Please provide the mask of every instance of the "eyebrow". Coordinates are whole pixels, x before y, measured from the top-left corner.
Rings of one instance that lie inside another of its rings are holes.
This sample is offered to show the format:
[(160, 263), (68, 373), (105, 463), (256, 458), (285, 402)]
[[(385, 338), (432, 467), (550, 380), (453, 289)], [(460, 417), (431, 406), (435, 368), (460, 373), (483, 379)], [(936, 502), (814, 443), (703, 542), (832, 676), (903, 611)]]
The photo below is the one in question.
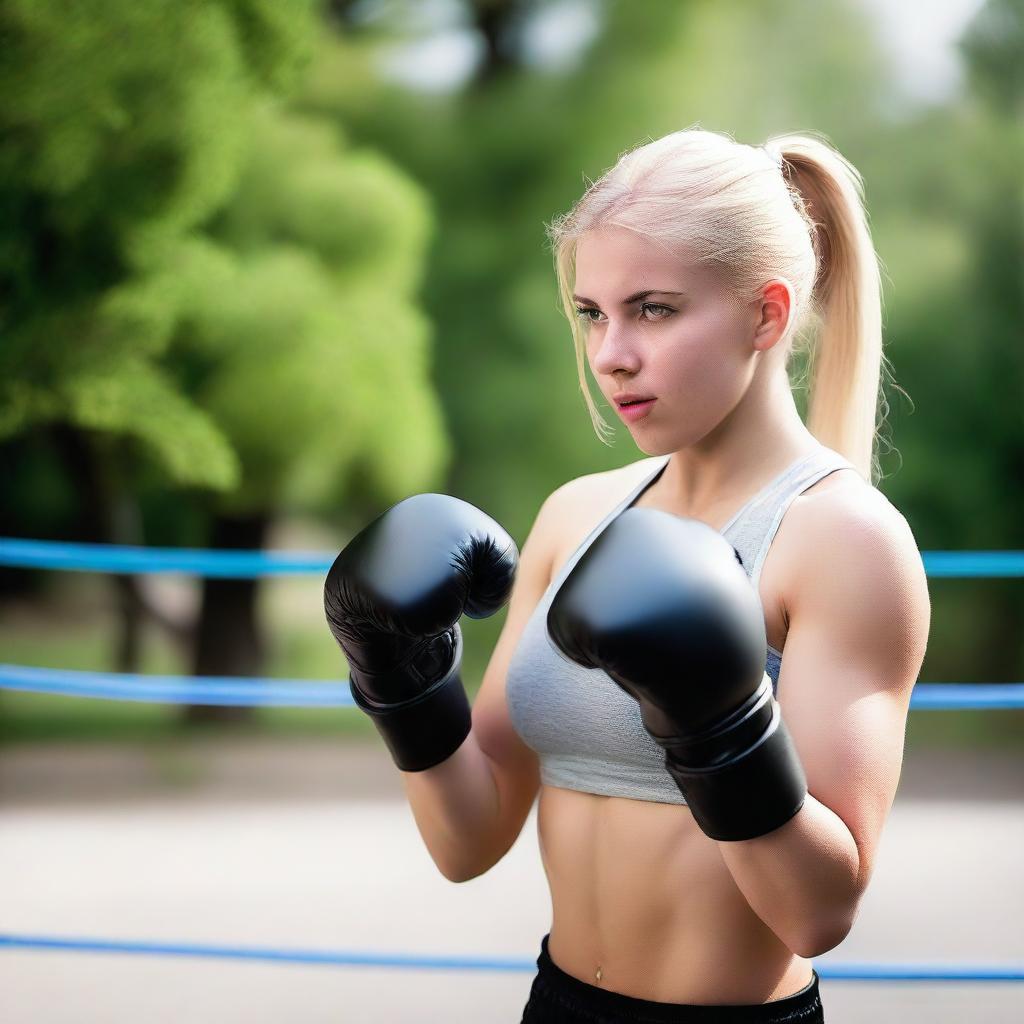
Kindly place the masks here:
[[(682, 296), (686, 293), (661, 290), (655, 289), (651, 289), (635, 293), (623, 300), (622, 305), (627, 306), (635, 303), (651, 295), (658, 294), (663, 295)], [(595, 306), (598, 304), (594, 300), (578, 295), (572, 295), (575, 302), (588, 303)]]

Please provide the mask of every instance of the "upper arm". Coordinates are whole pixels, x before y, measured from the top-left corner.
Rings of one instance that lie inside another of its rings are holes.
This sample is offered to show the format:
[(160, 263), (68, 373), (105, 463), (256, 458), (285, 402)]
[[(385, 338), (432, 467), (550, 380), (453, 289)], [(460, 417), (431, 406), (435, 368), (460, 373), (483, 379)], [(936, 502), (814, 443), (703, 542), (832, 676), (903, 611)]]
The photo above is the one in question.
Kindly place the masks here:
[(872, 870), (875, 851), (899, 781), (909, 700), (923, 661), (929, 629), (930, 605), (925, 572), (918, 548), (905, 518), (876, 491), (869, 501), (854, 503), (833, 496), (821, 502), (801, 520), (802, 552), (788, 602), (790, 619), (778, 684), (778, 698), (788, 728), (804, 765), (810, 794), (837, 814), (850, 830), (860, 854), (859, 882), (865, 886)]
[(490, 761), (498, 793), (500, 818), (505, 835), (502, 847), (506, 850), (519, 834), (539, 788), (539, 764), (535, 752), (524, 743), (512, 724), (506, 700), (506, 675), (512, 656), (527, 622), (550, 583), (556, 542), (557, 512), (568, 485), (564, 485), (544, 500), (522, 548), (505, 621), (472, 707), (473, 732), (481, 749)]

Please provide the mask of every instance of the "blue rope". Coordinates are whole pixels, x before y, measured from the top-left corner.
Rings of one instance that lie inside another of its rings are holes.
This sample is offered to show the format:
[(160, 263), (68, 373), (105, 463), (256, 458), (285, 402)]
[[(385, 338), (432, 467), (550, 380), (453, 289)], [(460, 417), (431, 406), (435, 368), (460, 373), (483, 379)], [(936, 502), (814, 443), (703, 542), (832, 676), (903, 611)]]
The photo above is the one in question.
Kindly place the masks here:
[[(139, 574), (184, 573), (220, 577), (249, 578), (263, 576), (307, 574), (326, 575), (335, 555), (320, 552), (243, 551), (127, 546), (0, 538), (0, 566), (43, 569)], [(1024, 551), (924, 551), (922, 557), (927, 574), (932, 577), (961, 577), (988, 578), (1024, 576)]]
[(305, 574), (326, 574), (335, 557), (315, 552), (273, 552), (141, 547), (0, 538), (0, 565), (9, 567), (138, 574), (185, 573), (211, 577), (251, 578), (262, 576)]
[[(532, 972), (536, 967), (535, 959), (511, 957), (432, 956), (333, 950), (288, 949), (267, 947), (71, 938), (21, 934), (0, 934), (0, 948), (68, 951), (82, 953), (96, 952), (231, 959), (354, 966), (398, 967), (416, 969), (442, 969)], [(814, 967), (822, 979), (876, 981), (1024, 981), (1024, 966), (1009, 965), (915, 964), (883, 963), (815, 963)]]
[[(162, 703), (305, 707), (323, 707), (354, 706), (347, 680), (329, 681), (234, 677), (189, 677), (95, 672), (5, 664), (0, 664), (0, 689), (65, 696)], [(916, 710), (1024, 709), (1024, 683), (992, 684), (971, 683), (959, 684), (918, 683), (912, 692), (910, 708)]]
[(357, 966), (374, 966), (437, 969), (524, 971), (536, 966), (534, 962), (519, 958), (493, 958), (454, 956), (424, 956), (412, 954), (390, 954), (354, 951), (291, 949), (251, 946), (227, 946), (204, 944), (85, 939), (0, 933), (0, 948), (42, 949), (81, 952), (109, 952), (145, 955), (149, 954), (250, 960), (279, 961)]
[(232, 677), (187, 677), (95, 672), (0, 664), (0, 689), (65, 696), (157, 703), (221, 705), (303, 707), (355, 706), (346, 682), (325, 681)]
[(912, 691), (910, 705), (911, 710), (968, 710), (991, 709), (1024, 709), (1024, 683), (991, 684), (951, 683), (939, 684), (917, 683)]
[(921, 553), (927, 575), (933, 578), (999, 578), (1024, 576), (1024, 551), (981, 551), (926, 551)]

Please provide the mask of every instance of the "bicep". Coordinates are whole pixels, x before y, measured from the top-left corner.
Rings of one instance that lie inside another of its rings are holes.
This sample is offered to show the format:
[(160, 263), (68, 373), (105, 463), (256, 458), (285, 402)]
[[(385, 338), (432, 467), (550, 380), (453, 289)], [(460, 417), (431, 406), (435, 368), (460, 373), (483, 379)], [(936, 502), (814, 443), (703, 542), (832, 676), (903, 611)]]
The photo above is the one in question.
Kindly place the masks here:
[(910, 696), (924, 658), (930, 613), (925, 574), (917, 546), (903, 517), (890, 506), (881, 515), (856, 513), (829, 517), (809, 529), (807, 568), (795, 590), (777, 691), (783, 715), (803, 762), (811, 795), (834, 811), (848, 827), (861, 854), (861, 874), (865, 882), (899, 781)]

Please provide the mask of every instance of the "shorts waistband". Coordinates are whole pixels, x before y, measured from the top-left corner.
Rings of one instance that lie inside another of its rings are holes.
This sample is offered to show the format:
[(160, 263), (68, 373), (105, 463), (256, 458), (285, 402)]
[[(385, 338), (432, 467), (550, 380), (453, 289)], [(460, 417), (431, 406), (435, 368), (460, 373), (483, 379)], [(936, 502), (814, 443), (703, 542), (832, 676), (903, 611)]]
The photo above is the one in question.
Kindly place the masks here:
[(609, 991), (582, 981), (564, 971), (553, 962), (548, 951), (549, 932), (543, 936), (537, 963), (539, 975), (537, 980), (554, 995), (562, 994), (582, 1009), (621, 1016), (623, 1020), (659, 1024), (725, 1024), (730, 1021), (739, 1024), (798, 1024), (802, 1021), (821, 1020), (822, 1011), (819, 990), (819, 977), (812, 967), (812, 978), (804, 988), (788, 996), (762, 1004), (698, 1004), (668, 1003), (643, 999)]

